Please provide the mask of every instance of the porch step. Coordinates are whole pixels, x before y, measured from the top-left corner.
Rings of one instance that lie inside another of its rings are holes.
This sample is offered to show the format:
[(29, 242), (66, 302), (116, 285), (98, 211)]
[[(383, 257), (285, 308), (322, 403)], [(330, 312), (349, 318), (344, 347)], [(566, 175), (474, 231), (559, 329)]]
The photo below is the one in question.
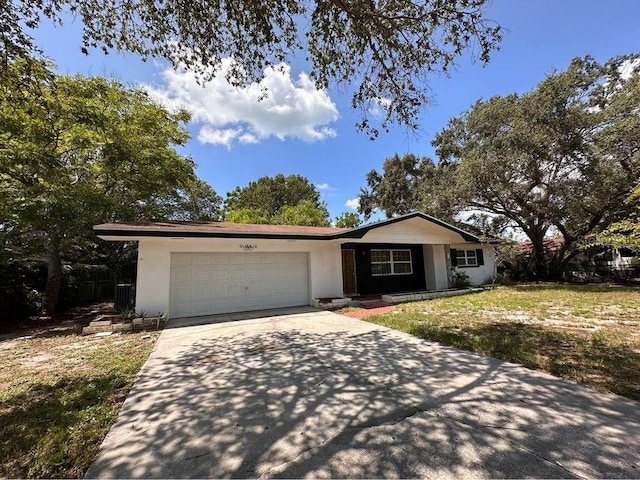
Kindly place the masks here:
[(414, 292), (395, 294), (388, 294), (382, 295), (381, 300), (388, 303), (393, 304), (415, 301), (434, 299), (434, 298), (449, 297), (484, 291), (487, 288), (481, 287), (472, 287), (470, 288), (438, 291), (420, 292)]

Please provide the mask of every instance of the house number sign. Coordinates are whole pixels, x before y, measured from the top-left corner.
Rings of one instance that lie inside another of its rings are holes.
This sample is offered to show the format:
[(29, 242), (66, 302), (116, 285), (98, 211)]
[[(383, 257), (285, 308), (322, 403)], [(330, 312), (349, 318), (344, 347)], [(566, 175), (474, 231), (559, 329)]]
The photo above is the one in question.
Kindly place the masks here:
[(257, 249), (257, 245), (246, 244), (242, 244), (238, 246), (241, 247), (239, 248), (246, 252), (251, 252)]

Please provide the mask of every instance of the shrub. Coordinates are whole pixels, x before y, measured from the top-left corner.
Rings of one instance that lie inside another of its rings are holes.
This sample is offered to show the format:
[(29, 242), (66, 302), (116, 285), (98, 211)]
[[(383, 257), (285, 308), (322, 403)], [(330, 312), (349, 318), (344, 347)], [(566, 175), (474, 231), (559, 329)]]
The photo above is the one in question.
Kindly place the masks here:
[(471, 284), (469, 277), (464, 271), (454, 270), (453, 277), (453, 286), (456, 288), (462, 288), (470, 286)]

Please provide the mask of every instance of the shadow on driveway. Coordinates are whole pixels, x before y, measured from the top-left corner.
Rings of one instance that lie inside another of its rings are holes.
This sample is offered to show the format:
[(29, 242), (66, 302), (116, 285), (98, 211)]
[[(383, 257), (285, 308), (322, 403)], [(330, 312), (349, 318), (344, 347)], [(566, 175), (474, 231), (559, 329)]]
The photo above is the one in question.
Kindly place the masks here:
[(344, 477), (357, 478), (440, 477), (528, 477), (551, 478), (601, 477), (640, 478), (640, 404), (490, 358), (420, 340), (405, 334), (330, 313), (317, 311), (242, 322), (165, 329), (87, 477)]

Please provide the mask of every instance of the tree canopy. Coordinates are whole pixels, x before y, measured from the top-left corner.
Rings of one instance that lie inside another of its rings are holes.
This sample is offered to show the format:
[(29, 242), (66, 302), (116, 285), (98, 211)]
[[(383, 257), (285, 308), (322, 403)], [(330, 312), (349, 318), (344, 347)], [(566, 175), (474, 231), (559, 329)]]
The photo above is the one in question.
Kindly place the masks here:
[(0, 193), (2, 237), (26, 254), (44, 256), (48, 264), (47, 311), (55, 310), (64, 258), (81, 255), (90, 257), (96, 240), (91, 226), (105, 221), (134, 220), (198, 219), (214, 215), (221, 200), (210, 187), (195, 177), (193, 161), (178, 154), (173, 146), (184, 144), (190, 136), (182, 124), (189, 120), (189, 113), (182, 111), (171, 113), (152, 101), (144, 91), (125, 87), (118, 82), (98, 77), (54, 75), (43, 62), (17, 60), (9, 65), (6, 72), (11, 80), (0, 85)]
[(353, 228), (361, 225), (362, 222), (359, 215), (353, 212), (343, 212), (340, 216), (336, 217), (335, 222), (335, 226), (339, 228)]
[(239, 223), (259, 223), (322, 226), (329, 226), (329, 215), (325, 204), (320, 199), (320, 194), (314, 185), (305, 177), (298, 175), (288, 175), (279, 174), (273, 177), (265, 176), (251, 182), (245, 187), (239, 187), (228, 193), (224, 203), (225, 221)]
[[(613, 58), (602, 65), (590, 57), (574, 59), (565, 71), (553, 72), (530, 92), (520, 95), (497, 96), (477, 103), (460, 117), (451, 120), (447, 128), (438, 134), (434, 142), (441, 161), (450, 162), (455, 166), (456, 194), (463, 198), (468, 207), (506, 219), (525, 234), (532, 241), (536, 262), (536, 272), (539, 278), (559, 278), (569, 261), (577, 254), (580, 241), (587, 235), (605, 228), (628, 213), (630, 207), (624, 201), (638, 184), (640, 176), (640, 75), (637, 70), (640, 60), (640, 55), (628, 55)], [(558, 234), (563, 241), (561, 246), (548, 260), (542, 239), (551, 234)]]
[(413, 154), (409, 153), (402, 156), (397, 154), (384, 160), (382, 173), (372, 169), (366, 176), (367, 187), (361, 188), (359, 198), (359, 212), (364, 214), (365, 218), (369, 218), (373, 212), (379, 210), (385, 213), (388, 218), (419, 210), (442, 219), (451, 221), (458, 210), (457, 200), (452, 184), (454, 178), (447, 163), (435, 164), (433, 160), (427, 157), (419, 158)]
[[(473, 213), (471, 219), (480, 230), (494, 235), (506, 227), (513, 227), (524, 233), (533, 243), (537, 277), (558, 279), (587, 236), (605, 229), (613, 222), (627, 217), (634, 208), (633, 202), (625, 202), (640, 180), (640, 55), (625, 55), (600, 64), (590, 57), (574, 59), (566, 70), (551, 73), (530, 92), (480, 100), (460, 116), (452, 119), (433, 141), (439, 160), (437, 166), (428, 158), (419, 159), (413, 155), (395, 156), (384, 161), (383, 174), (373, 170), (367, 175), (367, 187), (360, 191), (360, 211), (367, 216), (376, 208), (391, 216), (414, 210), (421, 210), (449, 221), (461, 220), (461, 213)], [(560, 235), (563, 241), (560, 248), (551, 254), (545, 251), (543, 239), (551, 235)], [(616, 226), (630, 232), (631, 223)]]
[(456, 59), (467, 50), (473, 51), (485, 63), (501, 39), (501, 28), (486, 17), (485, 6), (488, 0), (384, 1), (350, 1), (336, 0), (309, 2), (294, 0), (179, 2), (174, 0), (165, 2), (81, 0), (9, 0), (0, 4), (0, 48), (7, 59), (34, 52), (34, 42), (28, 33), (45, 19), (61, 24), (67, 13), (82, 20), (83, 33), (81, 49), (86, 53), (93, 48), (130, 51), (143, 57), (163, 57), (176, 66), (185, 66), (208, 78), (218, 72), (225, 57), (233, 58), (235, 64), (226, 76), (235, 86), (244, 85), (261, 77), (265, 68), (289, 61), (303, 51), (310, 66), (310, 74), (320, 89), (334, 83), (353, 87), (352, 106), (361, 111), (362, 119), (358, 126), (375, 136), (378, 129), (370, 125), (370, 109), (385, 110), (383, 128), (394, 122), (418, 129), (417, 117), (422, 106), (431, 103), (429, 80), (432, 73), (449, 72)]
[(611, 245), (617, 248), (626, 247), (640, 252), (640, 186), (638, 186), (631, 195), (627, 198), (626, 202), (633, 207), (632, 212), (627, 217), (612, 224), (605, 230), (598, 235), (598, 240), (602, 243)]

